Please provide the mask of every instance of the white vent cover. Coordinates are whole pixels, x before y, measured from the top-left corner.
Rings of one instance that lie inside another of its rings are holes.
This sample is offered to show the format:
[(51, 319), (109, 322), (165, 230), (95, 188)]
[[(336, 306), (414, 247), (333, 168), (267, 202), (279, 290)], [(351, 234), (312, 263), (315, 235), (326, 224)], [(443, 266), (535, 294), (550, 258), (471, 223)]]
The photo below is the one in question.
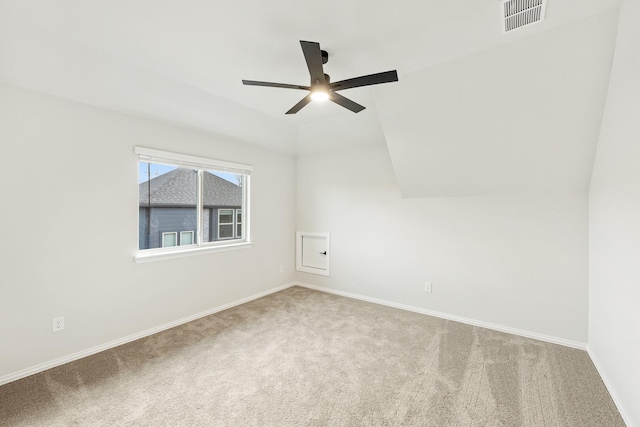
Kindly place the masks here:
[(502, 30), (503, 34), (541, 21), (544, 19), (546, 4), (546, 0), (502, 0), (500, 3), (502, 22)]

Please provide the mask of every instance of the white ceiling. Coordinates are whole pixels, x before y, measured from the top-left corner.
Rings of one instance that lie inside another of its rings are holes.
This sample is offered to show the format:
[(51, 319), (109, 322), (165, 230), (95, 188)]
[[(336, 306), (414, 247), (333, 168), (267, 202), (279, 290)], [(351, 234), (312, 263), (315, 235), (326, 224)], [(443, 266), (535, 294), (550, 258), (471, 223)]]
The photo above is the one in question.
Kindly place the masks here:
[[(0, 81), (94, 105), (256, 144), (291, 154), (310, 155), (318, 151), (387, 142), (403, 196), (496, 194), (517, 191), (545, 191), (550, 188), (571, 190), (587, 186), (614, 45), (620, 0), (549, 0), (545, 22), (503, 36), (500, 31), (498, 0), (431, 1), (328, 0), (321, 3), (288, 0), (266, 1), (178, 0), (0, 0)], [(306, 94), (302, 91), (242, 86), (242, 79), (308, 84), (308, 74), (298, 40), (318, 41), (330, 56), (325, 68), (333, 81), (397, 68), (401, 82), (341, 92), (368, 108), (357, 115), (332, 103), (309, 105), (295, 116), (283, 114)], [(520, 88), (520, 96), (514, 96), (514, 86)]]
[(523, 193), (551, 193), (587, 190), (605, 103), (616, 33), (617, 13), (608, 12), (534, 35), (517, 43), (501, 45), (408, 75), (394, 87), (380, 87), (375, 93), (381, 119), (397, 179), (405, 197), (434, 196), (458, 196)]

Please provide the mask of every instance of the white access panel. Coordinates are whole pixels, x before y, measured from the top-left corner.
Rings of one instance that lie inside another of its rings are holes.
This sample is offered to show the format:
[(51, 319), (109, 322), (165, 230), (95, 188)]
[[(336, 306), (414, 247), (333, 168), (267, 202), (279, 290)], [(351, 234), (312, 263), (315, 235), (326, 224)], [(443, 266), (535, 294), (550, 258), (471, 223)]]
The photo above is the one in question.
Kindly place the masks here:
[(327, 261), (326, 238), (319, 236), (308, 236), (302, 235), (302, 266), (326, 270), (327, 266)]
[(328, 276), (330, 271), (330, 233), (304, 232), (298, 232), (296, 244), (296, 270), (304, 272)]

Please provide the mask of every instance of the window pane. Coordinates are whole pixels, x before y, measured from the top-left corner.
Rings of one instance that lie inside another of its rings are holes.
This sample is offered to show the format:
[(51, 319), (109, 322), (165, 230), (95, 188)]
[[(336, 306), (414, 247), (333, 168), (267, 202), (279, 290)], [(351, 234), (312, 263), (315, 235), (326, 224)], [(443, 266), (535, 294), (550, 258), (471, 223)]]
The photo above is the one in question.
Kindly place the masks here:
[(220, 225), (219, 228), (219, 237), (220, 239), (231, 238), (233, 237), (233, 226), (232, 224), (228, 224), (226, 225)]
[(232, 224), (233, 222), (233, 211), (231, 210), (220, 210), (219, 213), (219, 223), (222, 224)]
[[(196, 170), (143, 162), (139, 162), (139, 249), (147, 249), (177, 245), (177, 232), (196, 230), (197, 218), (196, 206), (197, 200), (197, 187), (198, 175)], [(175, 233), (172, 241), (166, 240), (171, 238), (163, 238), (163, 233)]]
[(209, 211), (209, 215), (203, 215), (202, 220), (202, 229), (209, 231), (203, 234), (202, 242), (209, 242), (221, 239), (231, 239), (235, 237), (235, 213), (236, 209), (242, 209), (243, 199), (243, 175), (232, 174), (211, 170), (205, 170), (203, 173), (203, 211)]
[(194, 243), (193, 240), (193, 235), (194, 235), (193, 231), (189, 231), (185, 232), (181, 232), (180, 241), (180, 245), (190, 245)]
[(177, 244), (177, 233), (163, 233), (162, 236), (162, 247), (169, 247), (176, 246)]
[(236, 227), (236, 238), (242, 238), (242, 228), (241, 224), (237, 224)]

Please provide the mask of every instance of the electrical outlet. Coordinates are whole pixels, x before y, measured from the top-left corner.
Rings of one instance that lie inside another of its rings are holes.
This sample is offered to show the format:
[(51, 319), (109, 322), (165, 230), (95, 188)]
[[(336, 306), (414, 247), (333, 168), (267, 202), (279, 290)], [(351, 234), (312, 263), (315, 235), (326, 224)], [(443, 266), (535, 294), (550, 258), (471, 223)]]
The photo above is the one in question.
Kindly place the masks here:
[(63, 330), (64, 328), (64, 317), (56, 317), (58, 318), (53, 318), (52, 323), (52, 330), (53, 332), (57, 332)]
[(432, 283), (430, 282), (425, 282), (424, 287), (425, 292), (431, 293), (432, 291)]
[(284, 266), (282, 265), (280, 265), (279, 272), (282, 273), (284, 272)]

